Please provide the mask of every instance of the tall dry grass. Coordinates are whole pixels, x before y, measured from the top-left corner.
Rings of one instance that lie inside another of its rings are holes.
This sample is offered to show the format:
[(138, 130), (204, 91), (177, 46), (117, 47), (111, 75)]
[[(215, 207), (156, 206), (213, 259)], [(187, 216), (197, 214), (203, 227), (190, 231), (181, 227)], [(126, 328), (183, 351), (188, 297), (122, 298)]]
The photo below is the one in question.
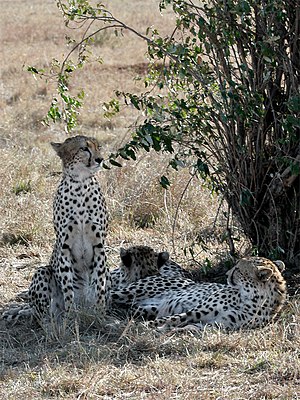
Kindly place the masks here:
[[(0, 397), (4, 399), (58, 398), (63, 399), (283, 399), (296, 399), (300, 397), (298, 387), (300, 376), (299, 353), (299, 303), (296, 297), (288, 305), (279, 320), (262, 330), (230, 334), (209, 330), (194, 336), (188, 333), (159, 335), (140, 324), (124, 321), (89, 326), (91, 322), (73, 328), (65, 338), (57, 340), (28, 321), (20, 326), (6, 326), (0, 321), (1, 362), (0, 369)], [(54, 239), (52, 220), (52, 201), (59, 179), (60, 163), (49, 145), (49, 141), (61, 141), (66, 138), (62, 126), (45, 127), (41, 123), (53, 96), (54, 84), (43, 80), (35, 80), (24, 70), (23, 64), (48, 68), (52, 57), (61, 57), (68, 51), (64, 38), (67, 31), (53, 0), (11, 1), (3, 0), (1, 13), (0, 106), (1, 113), (0, 134), (0, 282), (1, 288), (0, 305), (4, 306), (13, 300), (16, 294), (27, 287), (37, 265), (48, 262)], [(124, 162), (123, 168), (100, 172), (99, 178), (108, 203), (110, 214), (110, 227), (107, 246), (110, 267), (117, 266), (119, 248), (135, 244), (147, 244), (158, 250), (169, 250), (171, 255), (187, 267), (198, 268), (226, 258), (226, 220), (222, 208), (219, 220), (214, 218), (219, 208), (219, 199), (211, 194), (196, 177), (186, 186), (191, 174), (185, 169), (170, 175), (173, 182), (171, 189), (166, 192), (158, 185), (159, 177), (166, 172), (166, 155), (140, 154), (137, 162)], [(131, 35), (126, 33), (121, 39), (107, 33), (97, 37), (94, 48), (95, 55), (103, 57), (104, 65), (92, 63), (74, 78), (74, 88), (83, 87), (87, 94), (79, 125), (75, 132), (96, 136), (102, 143), (105, 157), (124, 142), (130, 133), (130, 126), (138, 115), (132, 108), (127, 107), (115, 119), (107, 120), (102, 114), (102, 104), (114, 95), (114, 90), (137, 91), (143, 90), (141, 82), (133, 79), (145, 69), (145, 45)], [(157, 1), (151, 0), (122, 1), (112, 0), (108, 6), (124, 20), (141, 31), (153, 24), (166, 32), (172, 28), (172, 16), (169, 12), (162, 16), (157, 11)], [(236, 235), (246, 244), (237, 229)], [(192, 246), (193, 255), (187, 250)]]

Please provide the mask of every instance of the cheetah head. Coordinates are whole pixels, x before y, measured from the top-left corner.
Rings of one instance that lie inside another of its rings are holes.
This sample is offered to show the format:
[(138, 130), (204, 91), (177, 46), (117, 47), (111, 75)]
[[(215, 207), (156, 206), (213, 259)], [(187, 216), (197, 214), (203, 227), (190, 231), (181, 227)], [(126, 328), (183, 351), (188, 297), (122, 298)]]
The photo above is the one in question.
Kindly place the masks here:
[(76, 136), (74, 137), (68, 138), (62, 143), (51, 143), (53, 148), (61, 159), (63, 164), (64, 173), (70, 175), (75, 178), (84, 179), (96, 173), (100, 168), (103, 161), (100, 152), (100, 147), (99, 143), (95, 138), (83, 136)]
[(228, 284), (233, 287), (239, 287), (245, 289), (246, 292), (250, 293), (255, 289), (261, 288), (260, 289), (264, 290), (268, 287), (276, 288), (284, 292), (285, 290), (285, 282), (281, 274), (285, 267), (283, 261), (274, 261), (261, 257), (247, 257), (241, 259), (231, 270), (227, 272), (227, 276)]
[(127, 249), (121, 248), (120, 253), (121, 262), (120, 267), (123, 271), (125, 275), (127, 282), (133, 282), (144, 277), (158, 273), (159, 269), (169, 260), (169, 252), (163, 252), (157, 253), (151, 248), (147, 246), (133, 246)]

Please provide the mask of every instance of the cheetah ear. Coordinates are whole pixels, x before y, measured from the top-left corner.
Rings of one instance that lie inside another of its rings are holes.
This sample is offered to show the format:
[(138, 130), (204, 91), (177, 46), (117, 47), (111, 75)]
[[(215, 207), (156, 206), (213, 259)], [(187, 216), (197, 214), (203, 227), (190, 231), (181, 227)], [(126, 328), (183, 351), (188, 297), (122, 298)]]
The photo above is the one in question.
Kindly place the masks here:
[(160, 252), (158, 255), (157, 264), (158, 268), (161, 268), (169, 259), (169, 253), (167, 252)]
[(120, 250), (120, 256), (121, 260), (125, 267), (130, 268), (130, 267), (132, 264), (132, 259), (131, 255), (126, 249), (122, 248)]
[(50, 142), (52, 143), (50, 143), (53, 149), (54, 149), (58, 156), (61, 156), (61, 148), (62, 144), (60, 143)]
[(273, 274), (273, 272), (271, 268), (267, 268), (262, 266), (260, 267), (258, 267), (257, 274), (258, 277), (260, 281), (265, 282), (267, 282)]
[(273, 262), (278, 268), (280, 272), (283, 272), (285, 270), (285, 266), (284, 262), (280, 260), (275, 260), (277, 261), (273, 261)]

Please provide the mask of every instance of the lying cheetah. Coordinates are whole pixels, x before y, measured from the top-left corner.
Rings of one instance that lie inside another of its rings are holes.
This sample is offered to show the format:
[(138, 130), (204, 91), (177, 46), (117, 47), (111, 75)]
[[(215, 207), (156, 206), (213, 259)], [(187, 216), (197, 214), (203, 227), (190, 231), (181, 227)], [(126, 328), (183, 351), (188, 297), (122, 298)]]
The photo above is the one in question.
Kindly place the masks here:
[[(29, 304), (21, 308), (17, 314), (29, 315), (33, 314), (39, 319), (49, 312), (50, 305), (50, 314), (56, 322), (72, 309), (75, 304), (79, 306), (95, 306), (103, 311), (110, 306), (110, 277), (106, 262), (106, 256), (104, 247), (107, 228), (107, 214), (105, 201), (98, 183), (94, 175), (99, 169), (102, 163), (99, 144), (96, 139), (84, 136), (77, 136), (66, 139), (64, 143), (51, 143), (53, 148), (61, 159), (63, 166), (63, 176), (55, 197), (53, 208), (56, 241), (49, 266), (39, 268), (34, 275), (28, 292)], [(8, 311), (2, 315), (7, 319), (12, 315), (16, 315), (16, 311)]]
[(228, 273), (228, 281), (226, 285), (211, 283), (196, 283), (186, 279), (172, 280), (157, 279), (157, 277), (149, 277), (139, 281), (120, 291), (112, 291), (112, 297), (113, 303), (126, 303), (136, 313), (146, 319), (153, 320), (149, 324), (153, 327), (165, 328), (192, 326), (200, 329), (206, 324), (219, 326), (226, 329), (255, 328), (266, 324), (279, 312), (286, 298), (286, 284), (281, 274), (285, 265), (280, 261), (274, 262), (261, 257), (248, 257), (240, 260)]

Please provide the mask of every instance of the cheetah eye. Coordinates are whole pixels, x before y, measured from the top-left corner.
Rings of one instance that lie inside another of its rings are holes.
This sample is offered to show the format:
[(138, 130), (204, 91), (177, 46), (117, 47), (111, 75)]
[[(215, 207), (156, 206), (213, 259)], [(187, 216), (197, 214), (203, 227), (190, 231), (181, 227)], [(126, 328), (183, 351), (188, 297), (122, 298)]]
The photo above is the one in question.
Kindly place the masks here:
[(87, 147), (83, 147), (79, 149), (84, 152), (89, 152), (89, 148)]

